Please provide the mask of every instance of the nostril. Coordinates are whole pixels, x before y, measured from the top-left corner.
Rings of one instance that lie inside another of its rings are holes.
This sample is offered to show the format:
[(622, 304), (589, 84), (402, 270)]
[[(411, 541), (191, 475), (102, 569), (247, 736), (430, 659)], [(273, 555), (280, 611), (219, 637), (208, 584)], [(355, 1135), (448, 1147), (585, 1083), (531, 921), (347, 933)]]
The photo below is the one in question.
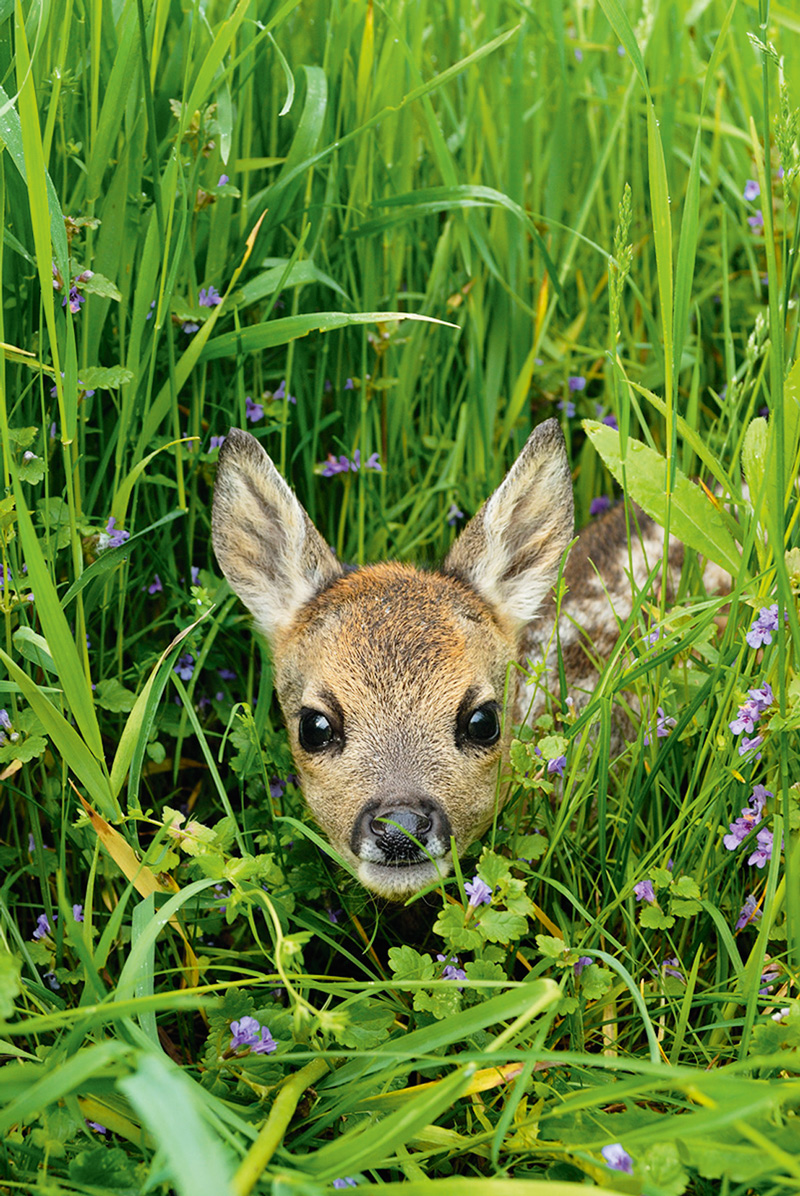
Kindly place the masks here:
[(389, 811), (370, 821), (370, 830), (377, 839), (393, 838), (400, 835), (413, 837), (424, 842), (424, 838), (431, 830), (433, 825), (431, 819), (425, 815), (412, 811)]

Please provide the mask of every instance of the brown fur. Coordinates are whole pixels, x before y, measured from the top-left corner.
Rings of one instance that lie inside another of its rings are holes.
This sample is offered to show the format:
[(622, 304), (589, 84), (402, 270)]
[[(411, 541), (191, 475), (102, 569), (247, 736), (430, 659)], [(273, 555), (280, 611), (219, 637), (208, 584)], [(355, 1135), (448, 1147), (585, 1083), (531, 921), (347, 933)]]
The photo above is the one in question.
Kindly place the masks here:
[[(510, 740), (512, 717), (499, 732), (497, 716), (510, 680), (512, 713), (518, 721), (532, 701), (519, 671), (509, 664), (546, 655), (552, 686), (555, 660), (553, 583), (573, 532), (571, 480), (562, 434), (555, 420), (536, 428), (508, 475), (456, 540), (440, 571), (427, 573), (406, 565), (385, 562), (346, 573), (263, 451), (251, 435), (232, 429), (221, 451), (212, 522), (214, 546), (220, 565), (272, 647), (276, 683), (306, 801), (331, 842), (368, 888), (395, 899), (413, 892), (450, 871), (450, 835), (459, 852), (484, 831), (496, 812), (498, 765)], [(567, 595), (558, 632), (571, 689), (591, 686), (595, 659), (612, 651), (618, 633), (609, 602), (623, 620), (631, 610), (631, 585), (621, 516), (613, 511), (582, 534), (566, 565)], [(648, 520), (643, 520), (641, 536), (633, 550), (633, 581), (641, 587), (660, 555), (659, 540)], [(331, 737), (320, 744), (313, 737), (320, 728)]]

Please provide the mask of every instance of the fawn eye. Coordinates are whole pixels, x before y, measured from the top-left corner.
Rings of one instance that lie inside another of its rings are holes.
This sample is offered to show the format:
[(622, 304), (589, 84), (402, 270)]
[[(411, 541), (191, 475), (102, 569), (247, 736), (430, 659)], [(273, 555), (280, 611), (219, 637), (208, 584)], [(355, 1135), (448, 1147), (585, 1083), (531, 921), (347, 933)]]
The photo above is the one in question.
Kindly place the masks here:
[(301, 712), (299, 723), (299, 739), (301, 747), (306, 751), (311, 753), (320, 751), (332, 743), (335, 737), (333, 727), (327, 716), (318, 711), (306, 710)]
[(500, 735), (500, 723), (499, 712), (496, 704), (490, 702), (476, 708), (467, 718), (465, 730), (466, 738), (477, 745), (484, 746), (489, 746), (495, 743)]

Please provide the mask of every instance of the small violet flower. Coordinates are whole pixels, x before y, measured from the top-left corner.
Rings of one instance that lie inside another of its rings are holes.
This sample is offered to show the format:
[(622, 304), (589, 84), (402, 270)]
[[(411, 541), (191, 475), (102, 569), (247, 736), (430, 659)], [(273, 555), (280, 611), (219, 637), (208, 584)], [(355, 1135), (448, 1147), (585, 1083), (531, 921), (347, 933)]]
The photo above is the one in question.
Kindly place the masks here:
[(590, 966), (593, 962), (592, 957), (586, 956), (581, 956), (573, 966), (573, 972), (575, 977), (578, 978), (581, 974), (585, 967)]
[(457, 521), (464, 518), (464, 513), (459, 509), (455, 503), (452, 503), (447, 514), (447, 524), (453, 527)]
[(547, 764), (547, 772), (551, 774), (556, 773), (559, 777), (563, 777), (567, 759), (565, 755), (561, 755), (556, 758), (549, 760)]
[[(772, 633), (778, 631), (778, 604), (774, 603), (769, 606), (761, 608), (757, 617), (752, 624), (746, 635), (746, 641), (751, 648), (756, 649), (772, 643)], [(784, 620), (788, 619), (788, 614), (784, 611)]]
[(226, 437), (223, 435), (212, 435), (209, 444), (209, 451), (210, 451), (216, 448), (220, 448), (225, 441)]
[(226, 173), (221, 174), (217, 183), (217, 187), (221, 187), (225, 185), (229, 182), (229, 177)]
[(568, 376), (568, 389), (572, 392), (584, 391), (586, 385), (586, 378), (582, 376)]
[[(658, 717), (656, 727), (656, 734), (657, 738), (667, 737), (676, 724), (676, 720), (672, 717), (666, 716), (663, 707), (659, 706), (657, 710)], [(650, 745), (650, 733), (646, 733), (643, 741), (645, 745)]]
[(656, 904), (656, 899), (653, 884), (650, 879), (647, 879), (634, 885), (633, 890), (634, 895), (637, 901), (644, 901), (651, 904)]
[(758, 908), (755, 895), (751, 894), (746, 899), (739, 914), (735, 927), (737, 931), (742, 929), (751, 923), (759, 920), (762, 916), (762, 911)]
[(574, 401), (570, 400), (562, 400), (557, 403), (557, 408), (562, 411), (567, 419), (575, 418), (576, 413), (576, 405)]
[(245, 1046), (249, 1047), (258, 1041), (258, 1033), (260, 1029), (259, 1021), (251, 1016), (246, 1016), (236, 1021), (232, 1021), (230, 1028), (232, 1033), (230, 1049), (234, 1050)]
[(337, 1177), (332, 1182), (332, 1187), (337, 1190), (342, 1190), (351, 1187), (357, 1186), (357, 1180), (352, 1177), (347, 1176), (343, 1177)]
[(174, 669), (176, 673), (182, 680), (187, 681), (191, 679), (195, 668), (195, 661), (192, 653), (184, 653), (178, 659)]
[(116, 528), (116, 520), (114, 516), (110, 516), (106, 525), (105, 531), (100, 533), (97, 545), (98, 551), (103, 551), (109, 548), (115, 548), (121, 546), (130, 537), (130, 533), (125, 530)]
[(163, 591), (163, 584), (157, 572), (154, 576), (153, 582), (148, 587), (148, 592), (150, 595), (154, 595)]
[(86, 1119), (86, 1125), (91, 1129), (100, 1134), (104, 1135), (108, 1133), (108, 1128), (98, 1122)]
[(284, 378), (280, 383), (277, 389), (271, 395), (273, 401), (286, 401), (296, 405), (296, 397), (287, 392), (286, 381)]
[(264, 408), (262, 404), (254, 403), (250, 396), (246, 396), (245, 401), (245, 415), (247, 420), (253, 424), (264, 418)]
[[(46, 913), (42, 913), (37, 918), (37, 926), (32, 935), (34, 940), (39, 940), (52, 934), (52, 931), (48, 917)], [(57, 914), (54, 914), (54, 920), (57, 920)]]
[(222, 297), (212, 284), (207, 289), (201, 288), (199, 293), (198, 302), (200, 306), (212, 307), (221, 304), (223, 301)]
[(476, 874), (472, 881), (465, 884), (465, 890), (469, 898), (469, 905), (475, 907), (481, 904), (487, 904), (491, 903), (492, 895), (492, 889)]
[(668, 957), (662, 962), (661, 969), (665, 975), (675, 978), (685, 983), (685, 978), (679, 967), (679, 962), (676, 957)]
[(611, 501), (609, 497), (605, 495), (601, 495), (594, 498), (590, 504), (590, 516), (594, 517), (610, 509), (611, 505)]
[(466, 980), (466, 973), (460, 966), (460, 960), (455, 956), (449, 957), (443, 954), (436, 954), (437, 961), (446, 964), (442, 972), (442, 978), (449, 980), (462, 981)]
[(745, 201), (751, 202), (757, 198), (760, 194), (760, 186), (757, 180), (748, 179), (746, 182), (743, 193), (743, 197)]
[(615, 1143), (602, 1147), (601, 1154), (609, 1169), (623, 1172), (627, 1174), (633, 1174), (633, 1162), (632, 1158), (624, 1149), (620, 1143)]

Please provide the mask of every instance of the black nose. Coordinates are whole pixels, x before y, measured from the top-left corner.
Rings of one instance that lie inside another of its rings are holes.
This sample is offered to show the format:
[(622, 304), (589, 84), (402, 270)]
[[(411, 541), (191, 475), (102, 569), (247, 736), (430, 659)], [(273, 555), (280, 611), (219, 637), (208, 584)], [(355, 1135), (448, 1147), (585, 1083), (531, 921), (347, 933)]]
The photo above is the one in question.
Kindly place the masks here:
[(400, 867), (418, 863), (430, 856), (437, 858), (445, 854), (449, 847), (451, 831), (448, 817), (435, 800), (422, 796), (409, 795), (371, 802), (360, 812), (352, 837), (352, 849), (359, 858), (388, 866)]

